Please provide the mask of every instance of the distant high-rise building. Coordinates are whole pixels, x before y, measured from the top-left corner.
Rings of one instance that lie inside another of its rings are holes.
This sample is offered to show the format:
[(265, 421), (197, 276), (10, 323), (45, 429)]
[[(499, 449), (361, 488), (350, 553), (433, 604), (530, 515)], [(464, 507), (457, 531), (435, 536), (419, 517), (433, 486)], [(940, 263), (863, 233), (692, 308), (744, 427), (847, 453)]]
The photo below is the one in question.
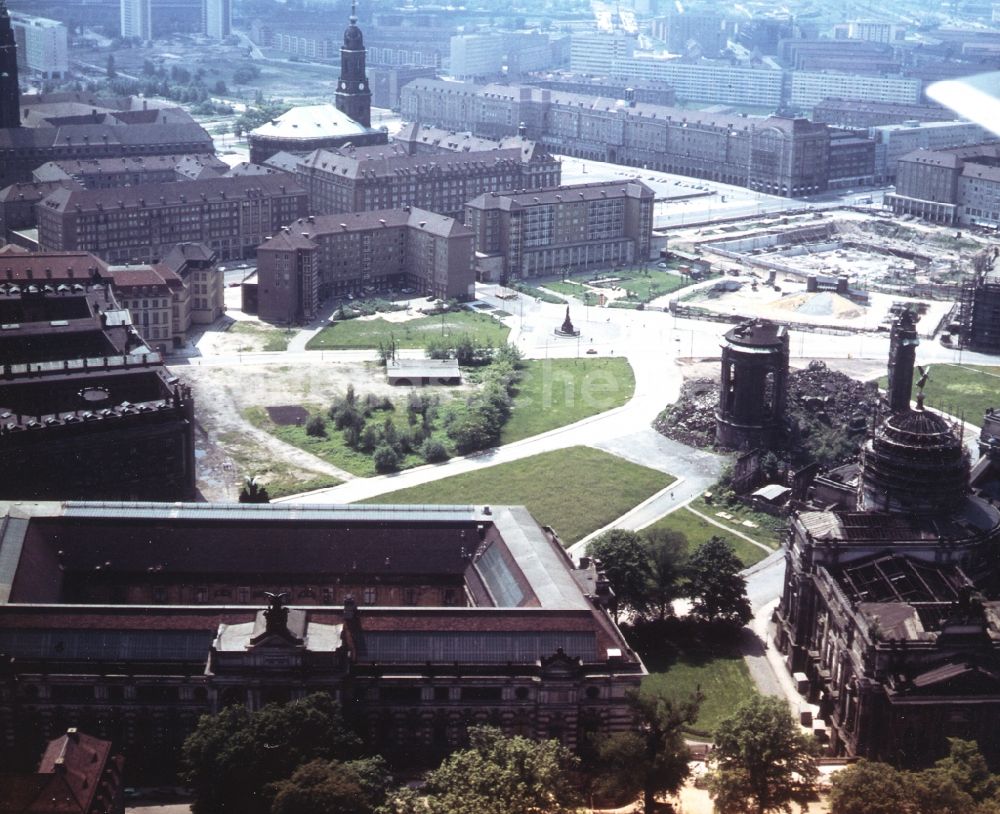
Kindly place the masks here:
[(357, 25), (356, 4), (352, 2), (352, 10), (348, 26), (345, 30), (341, 54), (341, 72), (335, 101), (337, 109), (368, 129), (371, 125), (371, 92), (365, 68), (366, 54), (362, 32)]
[(18, 81), (17, 50), (11, 19), (4, 0), (0, 0), (0, 128), (18, 127), (20, 123), (20, 97)]
[(127, 39), (133, 39), (148, 40), (152, 39), (152, 27), (151, 0), (121, 0), (120, 10), (121, 36)]
[(232, 0), (202, 0), (202, 30), (204, 34), (212, 38), (221, 39), (230, 36), (232, 29), (231, 23), (232, 13)]
[(55, 20), (19, 14), (14, 14), (11, 19), (18, 48), (18, 59), (19, 67), (25, 70), (37, 71), (47, 77), (61, 77), (68, 71), (68, 30), (64, 24)]

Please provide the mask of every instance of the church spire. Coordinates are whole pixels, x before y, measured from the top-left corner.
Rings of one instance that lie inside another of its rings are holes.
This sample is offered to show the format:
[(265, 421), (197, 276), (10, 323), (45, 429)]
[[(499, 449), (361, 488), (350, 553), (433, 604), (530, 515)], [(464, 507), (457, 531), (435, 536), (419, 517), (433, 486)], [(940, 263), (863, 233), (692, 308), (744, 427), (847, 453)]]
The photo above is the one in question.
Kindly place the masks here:
[(366, 53), (362, 33), (357, 24), (357, 11), (356, 0), (352, 0), (349, 24), (345, 30), (341, 52), (341, 69), (336, 96), (336, 108), (366, 128), (370, 128), (371, 116), (371, 93), (366, 72)]

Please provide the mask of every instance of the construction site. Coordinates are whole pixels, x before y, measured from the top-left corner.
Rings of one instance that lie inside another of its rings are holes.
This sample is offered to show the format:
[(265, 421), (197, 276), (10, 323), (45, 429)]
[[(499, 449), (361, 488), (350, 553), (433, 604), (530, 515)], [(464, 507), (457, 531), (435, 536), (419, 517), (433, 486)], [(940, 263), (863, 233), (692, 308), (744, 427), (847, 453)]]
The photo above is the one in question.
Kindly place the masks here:
[(958, 304), (977, 276), (975, 268), (990, 250), (987, 238), (927, 224), (903, 221), (877, 213), (848, 209), (762, 218), (673, 232), (669, 241), (669, 248), (698, 254), (726, 273), (722, 280), (687, 291), (676, 299), (677, 313), (704, 311), (723, 318), (760, 317), (783, 323), (860, 332), (887, 330), (894, 316), (905, 308), (920, 315), (919, 331), (924, 337), (950, 331), (961, 321)]

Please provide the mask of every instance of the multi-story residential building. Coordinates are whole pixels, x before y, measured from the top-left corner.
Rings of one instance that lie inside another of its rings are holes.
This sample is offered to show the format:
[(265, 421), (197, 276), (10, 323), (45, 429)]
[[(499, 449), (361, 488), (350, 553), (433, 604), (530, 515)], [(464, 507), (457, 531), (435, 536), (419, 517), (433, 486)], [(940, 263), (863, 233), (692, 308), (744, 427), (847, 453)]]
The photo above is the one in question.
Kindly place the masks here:
[(879, 102), (860, 99), (842, 99), (830, 97), (825, 98), (813, 107), (812, 120), (818, 123), (824, 123), (850, 129), (865, 129), (879, 125), (896, 124), (903, 124), (910, 121), (926, 122), (931, 121), (950, 121), (954, 119), (954, 112), (940, 106), (921, 104), (904, 104), (889, 102)]
[[(16, 66), (12, 81), (8, 71), (0, 72), (0, 94), (13, 99), (12, 107), (0, 106), (0, 189), (13, 183), (30, 181), (33, 170), (49, 161), (132, 157), (157, 155), (214, 154), (214, 145), (211, 136), (187, 114), (176, 108), (155, 109), (144, 101), (127, 98), (119, 100), (100, 99), (83, 94), (56, 94), (44, 97), (26, 97), (22, 106), (16, 91)], [(6, 93), (9, 86), (14, 88), (13, 95)]]
[(121, 37), (125, 39), (137, 39), (146, 41), (152, 39), (152, 0), (120, 0), (120, 29)]
[(891, 44), (905, 39), (906, 27), (895, 23), (869, 20), (853, 20), (835, 27), (834, 32), (835, 38), (861, 40), (886, 44)]
[(163, 367), (162, 359), (137, 332), (128, 310), (118, 304), (111, 274), (102, 260), (83, 252), (33, 254), (6, 250), (0, 268), (0, 310), (4, 327), (0, 341), (3, 374), (0, 379), (0, 454), (6, 464), (0, 477), (0, 496), (7, 499), (127, 499), (172, 500), (192, 498), (195, 487), (193, 407), (189, 392)]
[(870, 102), (886, 102), (904, 104), (916, 104), (921, 100), (923, 88), (919, 79), (896, 76), (879, 76), (836, 72), (792, 71), (790, 75), (790, 92), (787, 103), (798, 109), (810, 110), (827, 98), (860, 99)]
[(597, 94), (603, 98), (620, 99), (630, 103), (634, 102), (665, 106), (672, 106), (676, 104), (676, 90), (666, 83), (642, 80), (634, 82), (628, 82), (598, 78), (589, 78), (566, 73), (564, 74), (539, 74), (521, 78), (523, 84), (563, 93), (590, 96)]
[(716, 58), (727, 47), (728, 33), (725, 19), (722, 15), (709, 11), (674, 8), (665, 17), (655, 19), (653, 23), (654, 34), (665, 42), (670, 53), (685, 55), (693, 53), (706, 58)]
[(617, 29), (613, 32), (591, 31), (576, 31), (572, 33), (570, 45), (570, 71), (585, 75), (607, 76), (613, 73), (612, 67), (618, 63), (631, 60), (638, 46), (638, 37), (634, 34)]
[(108, 266), (120, 306), (129, 310), (132, 322), (148, 345), (161, 353), (166, 353), (169, 348), (184, 346), (191, 321), (189, 288), (175, 272), (161, 264), (130, 266)]
[(864, 75), (899, 74), (901, 66), (888, 45), (859, 40), (803, 39), (791, 39), (780, 42), (779, 57), (784, 67), (796, 71), (833, 71)]
[[(224, 296), (224, 273), (219, 267), (219, 254), (202, 243), (180, 243), (173, 247), (164, 257), (159, 266), (167, 268), (182, 279), (190, 291), (189, 311), (191, 324), (201, 325), (210, 324), (223, 315), (225, 309)], [(175, 320), (179, 316), (180, 307), (178, 303), (173, 314)]]
[(467, 300), (474, 294), (473, 233), (452, 218), (411, 207), (406, 208), (308, 217), (290, 224), (257, 248), (258, 314), (264, 321), (288, 324), (314, 318), (321, 302), (330, 296), (390, 287), (406, 287), (444, 299)]
[(393, 209), (410, 206), (446, 215), (461, 221), (466, 201), (484, 192), (517, 189), (532, 189), (559, 184), (561, 166), (547, 151), (533, 142), (519, 140), (515, 145), (484, 151), (409, 155), (403, 146), (394, 145), (335, 151), (318, 150), (303, 158), (295, 171), (298, 184), (307, 191), (310, 210), (317, 214)]
[(113, 263), (145, 263), (159, 261), (176, 243), (201, 242), (217, 252), (222, 259), (250, 257), (264, 238), (277, 233), (281, 226), (306, 214), (307, 201), (305, 191), (284, 173), (96, 190), (57, 189), (36, 207), (40, 248), (48, 250), (89, 250)]
[(75, 160), (65, 159), (44, 163), (32, 172), (32, 180), (37, 183), (66, 182), (75, 182), (87, 189), (99, 189), (188, 180), (222, 176), (229, 170), (229, 166), (215, 155), (161, 155)]
[(483, 33), (481, 34), (458, 34), (450, 37), (450, 47), (448, 69), (450, 75), (460, 79), (474, 79), (498, 76), (502, 70), (505, 52), (505, 39), (501, 33)]
[(780, 117), (759, 119), (643, 104), (627, 104), (521, 86), (473, 85), (418, 79), (403, 90), (402, 109), (405, 118), (453, 129), (469, 128), (476, 134), (493, 138), (515, 132), (523, 122), (525, 134), (553, 152), (712, 179), (786, 196), (804, 195), (824, 190), (828, 180), (829, 134), (826, 126)]
[(469, 202), (466, 208), (466, 223), (474, 234), (477, 267), (482, 277), (503, 282), (557, 273), (564, 269), (599, 269), (649, 260), (654, 196), (654, 191), (640, 181), (611, 181), (602, 183), (574, 185), (516, 193), (486, 193)]
[(18, 242), (14, 233), (23, 230), (33, 230), (37, 225), (35, 206), (57, 188), (79, 186), (75, 181), (56, 181), (19, 184), (13, 184), (0, 191), (0, 237), (5, 242)]
[(1000, 137), (981, 125), (971, 122), (958, 121), (924, 122), (911, 121), (901, 124), (882, 125), (871, 128), (871, 133), (875, 146), (875, 172), (879, 183), (891, 183), (895, 180), (897, 162), (901, 157), (919, 149), (936, 150), (1000, 141)]
[(232, 34), (232, 0), (202, 0), (202, 31), (206, 36), (218, 39), (224, 39)]
[(56, 78), (63, 77), (69, 69), (68, 48), (68, 32), (66, 26), (59, 21), (15, 13), (10, 16), (18, 49), (18, 64), (22, 70), (36, 72), (47, 78)]
[(237, 703), (253, 709), (324, 690), (341, 703), (345, 717), (363, 733), (369, 748), (401, 767), (436, 765), (446, 753), (463, 745), (467, 726), (491, 721), (509, 734), (557, 739), (570, 749), (633, 727), (627, 691), (637, 689), (647, 670), (608, 614), (609, 586), (590, 559), (574, 565), (554, 530), (539, 526), (522, 506), (243, 506), (238, 513), (225, 504), (48, 504), (3, 506), (0, 611), (0, 760), (6, 761), (74, 725), (92, 724), (92, 732), (119, 745), (135, 783), (177, 769), (182, 742), (203, 716)]
[(873, 141), (862, 132), (829, 128), (830, 135), (828, 169), (829, 187), (843, 189), (862, 186), (870, 186), (875, 183), (876, 147)]
[(896, 214), (910, 214), (938, 223), (971, 225), (998, 228), (1000, 221), (1000, 144), (991, 143), (936, 151), (919, 150), (904, 156), (897, 163), (896, 187), (894, 192), (885, 196), (885, 201)]

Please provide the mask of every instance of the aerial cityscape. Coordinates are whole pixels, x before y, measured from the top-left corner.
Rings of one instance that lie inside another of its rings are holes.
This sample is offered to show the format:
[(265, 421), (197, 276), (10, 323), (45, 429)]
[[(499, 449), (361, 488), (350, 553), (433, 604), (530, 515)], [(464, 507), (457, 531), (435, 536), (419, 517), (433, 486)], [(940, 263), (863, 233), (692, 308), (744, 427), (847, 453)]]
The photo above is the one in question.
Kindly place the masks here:
[(663, 0), (433, 3), (422, 0), (0, 0), (0, 814), (566, 814), (598, 811), (691, 814), (1000, 814), (1000, 2)]

